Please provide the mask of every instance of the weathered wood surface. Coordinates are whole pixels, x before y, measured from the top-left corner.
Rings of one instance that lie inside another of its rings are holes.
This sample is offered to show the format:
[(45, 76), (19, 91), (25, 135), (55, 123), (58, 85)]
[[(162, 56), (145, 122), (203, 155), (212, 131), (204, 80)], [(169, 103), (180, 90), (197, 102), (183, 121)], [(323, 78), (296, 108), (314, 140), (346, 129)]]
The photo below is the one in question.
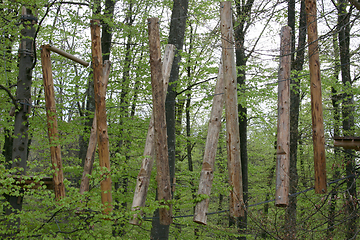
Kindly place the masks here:
[(149, 42), (150, 54), (151, 80), (152, 86), (153, 112), (154, 115), (155, 144), (157, 175), (157, 184), (158, 199), (163, 206), (159, 209), (160, 224), (164, 225), (168, 225), (172, 223), (171, 208), (171, 204), (166, 202), (171, 199), (171, 193), (170, 174), (168, 157), (167, 135), (165, 113), (165, 101), (164, 103), (165, 95), (163, 89), (163, 79), (160, 47), (159, 18), (148, 18), (148, 23)]
[(112, 211), (112, 202), (110, 168), (109, 141), (108, 135), (107, 124), (106, 101), (105, 103), (106, 89), (106, 85), (104, 81), (103, 75), (103, 65), (101, 45), (100, 28), (100, 20), (91, 20), (91, 30), (92, 52), (92, 60), (94, 81), (95, 101), (96, 112), (97, 126), (98, 146), (99, 160), (103, 179), (100, 184), (101, 190), (101, 195), (102, 203), (104, 206), (104, 213), (108, 214), (108, 213)]
[[(203, 194), (210, 196), (213, 181), (215, 160), (219, 135), (221, 128), (221, 119), (223, 110), (224, 102), (224, 84), (223, 69), (222, 63), (220, 63), (217, 81), (215, 89), (215, 95), (213, 101), (206, 142), (204, 155), (198, 191), (198, 195)], [(194, 222), (206, 225), (207, 223), (207, 214), (209, 203), (209, 197), (197, 203), (195, 207), (194, 218), (193, 220)]]
[(278, 74), (278, 112), (277, 135), (277, 153), (276, 176), (276, 181), (275, 204), (278, 207), (284, 207), (288, 206), (289, 198), (290, 154), (290, 85), (291, 63), (291, 27), (287, 26), (281, 29), (280, 63)]
[(41, 59), (43, 74), (44, 91), (45, 95), (45, 100), (47, 119), (48, 135), (50, 144), (50, 148), (51, 156), (52, 166), (55, 171), (53, 176), (54, 182), (54, 190), (56, 199), (60, 200), (58, 199), (65, 197), (65, 189), (63, 181), (63, 174), (61, 154), (61, 148), (59, 143), (57, 125), (56, 105), (55, 102), (54, 86), (52, 74), (50, 51), (45, 48), (45, 46), (41, 46)]
[(240, 148), (238, 114), (237, 89), (237, 79), (234, 52), (235, 43), (234, 42), (232, 17), (231, 2), (220, 2), (220, 16), (221, 20), (220, 24), (222, 43), (222, 49), (223, 71), (225, 87), (225, 98), (226, 120), (227, 142), (228, 164), (230, 191), (230, 217), (236, 218), (244, 215), (242, 173), (241, 169)]
[[(82, 194), (86, 191), (89, 191), (89, 178), (86, 176), (91, 174), (92, 172), (94, 156), (96, 148), (97, 142), (97, 122), (96, 111), (94, 114), (93, 122), (90, 134), (89, 142), (85, 160), (84, 165), (84, 170), (82, 176), (80, 187), (80, 194)], [(110, 67), (111, 63), (107, 60), (104, 64), (103, 69), (103, 75), (105, 86), (106, 87), (108, 82), (110, 71)]]
[[(154, 134), (154, 114), (152, 113), (151, 119), (149, 125), (146, 141), (145, 143), (144, 156), (140, 170), (137, 179), (134, 195), (132, 206), (132, 211), (140, 210), (140, 208), (145, 206), (145, 203), (151, 176), (151, 172), (155, 156)], [(164, 84), (163, 90), (165, 96), (168, 86), (169, 78), (175, 51), (175, 46), (171, 44), (168, 44), (165, 49), (164, 62), (162, 70), (163, 74)], [(134, 214), (128, 223), (136, 225), (140, 225), (139, 217), (143, 214)], [(165, 101), (165, 97), (163, 100)]]
[(314, 158), (315, 180), (315, 192), (320, 194), (322, 193), (326, 193), (327, 189), (326, 178), (326, 167), (325, 144), (323, 120), (322, 105), (322, 93), (321, 89), (320, 66), (318, 42), (317, 17), (316, 0), (306, 0), (305, 2), (306, 8), (308, 32), (308, 45), (309, 61), (310, 77), (311, 99), (312, 120), (313, 140)]

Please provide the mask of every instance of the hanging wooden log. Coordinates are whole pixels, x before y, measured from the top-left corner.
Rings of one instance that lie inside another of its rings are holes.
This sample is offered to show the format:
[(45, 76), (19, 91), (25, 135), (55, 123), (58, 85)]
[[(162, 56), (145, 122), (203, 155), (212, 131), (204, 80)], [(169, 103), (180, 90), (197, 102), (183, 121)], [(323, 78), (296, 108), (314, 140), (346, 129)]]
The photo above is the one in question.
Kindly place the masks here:
[[(140, 207), (144, 207), (148, 190), (154, 158), (155, 151), (154, 138), (154, 117), (153, 112), (151, 118), (149, 125), (145, 146), (144, 152), (144, 156), (140, 170), (137, 179), (132, 206), (132, 211), (140, 210)], [(163, 74), (164, 84), (163, 90), (165, 96), (168, 86), (169, 78), (175, 51), (175, 46), (171, 44), (168, 44), (165, 49), (164, 62), (162, 70)], [(142, 224), (141, 223), (138, 218), (143, 214), (134, 214), (128, 223), (138, 225)], [(165, 97), (163, 100), (165, 101)]]
[[(80, 187), (80, 194), (82, 194), (86, 191), (89, 191), (89, 179), (87, 175), (90, 175), (92, 171), (93, 165), (94, 155), (96, 147), (97, 141), (97, 121), (96, 112), (95, 112), (93, 120), (92, 128), (91, 129), (88, 147), (84, 164), (84, 170), (82, 176)], [(110, 72), (110, 68), (111, 62), (107, 60), (104, 62), (103, 71), (103, 75), (105, 86), (106, 88), (108, 81)]]
[(227, 141), (228, 164), (230, 192), (230, 217), (235, 218), (242, 216), (244, 216), (244, 212), (242, 175), (240, 153), (240, 145), (238, 117), (237, 86), (237, 80), (234, 52), (234, 46), (233, 25), (232, 20), (231, 1), (226, 2), (221, 2), (220, 15), (221, 20), (220, 24), (222, 43), (222, 49), (223, 71), (225, 87), (225, 97), (226, 119)]
[(320, 74), (320, 65), (318, 43), (316, 0), (306, 0), (305, 2), (306, 8), (308, 32), (308, 47), (309, 59), (310, 79), (311, 101), (312, 120), (313, 140), (314, 158), (315, 180), (315, 192), (320, 194), (322, 193), (326, 193), (327, 189), (326, 180), (326, 168), (325, 147), (324, 128), (323, 124), (322, 103), (321, 81)]
[(356, 151), (360, 151), (360, 137), (334, 137), (334, 147), (342, 147), (345, 149), (355, 149)]
[(58, 54), (63, 56), (76, 62), (86, 67), (89, 66), (89, 63), (70, 54), (62, 50), (50, 45), (45, 45), (45, 48), (48, 50), (58, 53)]
[(157, 171), (157, 184), (158, 199), (160, 202), (161, 206), (159, 210), (160, 224), (164, 225), (168, 225), (172, 223), (171, 212), (171, 206), (168, 202), (171, 198), (171, 193), (170, 174), (168, 157), (167, 135), (165, 113), (165, 101), (164, 103), (165, 95), (163, 89), (163, 85), (162, 67), (160, 47), (159, 20), (158, 18), (149, 18), (148, 21), (149, 44), (150, 52), (151, 79), (152, 87), (153, 111), (154, 116), (155, 142), (155, 148), (157, 163), (156, 161)]
[(275, 205), (278, 207), (288, 207), (289, 199), (290, 153), (290, 85), (291, 63), (291, 27), (287, 26), (281, 29), (280, 63), (278, 75), (278, 113), (277, 136), (277, 153), (276, 176), (276, 182)]
[[(219, 135), (221, 128), (221, 120), (224, 102), (224, 90), (223, 65), (221, 61), (219, 68), (219, 72), (215, 89), (215, 95), (213, 101), (206, 142), (204, 155), (199, 185), (198, 194), (210, 196), (213, 181), (214, 173), (214, 167), (216, 154)], [(196, 204), (195, 209), (193, 222), (202, 224), (207, 225), (207, 216), (206, 214), (208, 210), (209, 198), (206, 198)]]
[(102, 172), (102, 181), (100, 182), (102, 203), (104, 206), (104, 213), (107, 214), (112, 211), (112, 202), (111, 185), (110, 168), (109, 141), (107, 127), (107, 123), (106, 104), (105, 100), (106, 92), (106, 85), (104, 81), (103, 74), (103, 65), (101, 45), (100, 30), (100, 20), (91, 20), (91, 29), (92, 51), (92, 57), (93, 71), (94, 81), (95, 101), (97, 125), (98, 147), (100, 167)]
[(48, 133), (49, 138), (52, 166), (54, 170), (53, 181), (54, 179), (54, 186), (55, 198), (58, 200), (65, 197), (65, 189), (63, 181), (63, 174), (61, 154), (61, 148), (59, 143), (57, 125), (56, 105), (55, 102), (54, 86), (52, 74), (50, 51), (46, 49), (44, 45), (41, 48), (41, 59), (43, 74), (43, 78), (47, 119)]

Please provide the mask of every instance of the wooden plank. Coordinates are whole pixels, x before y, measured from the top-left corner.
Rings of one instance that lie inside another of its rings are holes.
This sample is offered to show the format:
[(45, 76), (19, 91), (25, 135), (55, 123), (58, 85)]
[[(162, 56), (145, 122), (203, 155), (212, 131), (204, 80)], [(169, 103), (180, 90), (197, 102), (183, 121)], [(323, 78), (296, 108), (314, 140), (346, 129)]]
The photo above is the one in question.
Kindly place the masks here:
[[(82, 194), (86, 191), (89, 191), (89, 178), (87, 177), (88, 173), (90, 175), (92, 171), (93, 165), (93, 161), (97, 143), (97, 121), (96, 112), (95, 112), (93, 120), (92, 128), (91, 129), (88, 147), (84, 164), (84, 170), (82, 176), (80, 187), (80, 194)], [(110, 70), (110, 65), (111, 65), (110, 61), (106, 60), (104, 64), (103, 71), (103, 75), (105, 86), (106, 87), (108, 83), (109, 76)]]
[(158, 199), (162, 205), (159, 210), (160, 224), (164, 225), (168, 225), (172, 223), (171, 212), (171, 204), (167, 203), (167, 201), (171, 200), (171, 193), (170, 174), (168, 158), (167, 134), (165, 114), (165, 95), (163, 90), (164, 86), (163, 80), (160, 47), (159, 20), (158, 18), (149, 18), (148, 21), (149, 44), (150, 52), (151, 79), (152, 87), (153, 111), (154, 117), (155, 143), (155, 148), (157, 163), (156, 161), (157, 171), (157, 181), (158, 185), (157, 189), (158, 195)]
[(110, 163), (109, 146), (109, 140), (108, 136), (107, 123), (106, 104), (105, 100), (106, 92), (106, 85), (104, 81), (103, 74), (103, 65), (101, 45), (100, 28), (100, 20), (91, 20), (91, 29), (92, 51), (92, 60), (94, 81), (95, 101), (97, 125), (98, 147), (99, 158), (100, 166), (102, 173), (103, 179), (100, 184), (101, 190), (101, 195), (102, 203), (104, 206), (104, 213), (107, 214), (112, 211), (112, 204)]
[(288, 206), (289, 198), (290, 154), (290, 85), (291, 63), (291, 27), (287, 26), (281, 29), (280, 63), (278, 75), (278, 112), (277, 135), (277, 155), (276, 178), (276, 182), (275, 205), (278, 207), (284, 207)]
[(50, 148), (51, 156), (52, 166), (55, 171), (53, 176), (54, 182), (54, 190), (56, 199), (58, 200), (65, 197), (65, 189), (63, 181), (63, 175), (61, 153), (61, 148), (59, 143), (57, 125), (56, 105), (55, 102), (54, 86), (52, 74), (50, 51), (46, 49), (44, 45), (41, 48), (41, 59), (43, 74), (43, 78), (45, 98), (46, 112), (47, 117), (48, 135), (50, 144)]
[[(210, 196), (213, 181), (215, 160), (219, 135), (221, 128), (221, 119), (223, 110), (224, 100), (224, 86), (223, 67), (221, 62), (219, 67), (219, 71), (216, 85), (215, 90), (215, 95), (213, 101), (206, 142), (204, 155), (198, 191), (198, 195), (203, 194)], [(207, 216), (206, 214), (208, 210), (209, 198), (207, 198), (197, 203), (195, 207), (194, 218), (193, 220), (194, 222), (206, 225), (207, 223)]]
[(320, 72), (320, 65), (318, 43), (316, 0), (305, 0), (306, 9), (308, 30), (308, 45), (309, 59), (310, 77), (311, 99), (312, 120), (313, 140), (314, 158), (315, 180), (315, 192), (319, 194), (326, 193), (327, 189), (326, 180), (326, 166), (325, 147), (324, 128), (323, 124), (322, 103), (321, 83)]
[(86, 67), (89, 66), (89, 63), (68, 53), (62, 50), (50, 45), (45, 45), (46, 49), (54, 52), (59, 54), (59, 55), (63, 56), (80, 64)]
[[(137, 179), (134, 195), (132, 206), (132, 211), (140, 210), (140, 208), (145, 206), (145, 202), (149, 186), (155, 151), (154, 153), (154, 117), (153, 112), (151, 118), (149, 125), (146, 141), (145, 143), (144, 156), (140, 170)], [(175, 46), (171, 44), (168, 44), (165, 49), (163, 69), (162, 69), (164, 81), (164, 85), (163, 89), (165, 96), (168, 86), (169, 79), (175, 52)], [(139, 216), (143, 215), (134, 214), (128, 223), (136, 225), (140, 225)], [(165, 97), (163, 100), (165, 101)]]
[(225, 98), (226, 120), (227, 142), (228, 164), (230, 192), (230, 217), (236, 218), (244, 215), (243, 191), (242, 176), (240, 154), (239, 126), (238, 121), (237, 83), (237, 79), (234, 52), (234, 42), (231, 3), (230, 1), (220, 3), (220, 13), (221, 23), (220, 23), (222, 43), (222, 51), (223, 69), (225, 88)]

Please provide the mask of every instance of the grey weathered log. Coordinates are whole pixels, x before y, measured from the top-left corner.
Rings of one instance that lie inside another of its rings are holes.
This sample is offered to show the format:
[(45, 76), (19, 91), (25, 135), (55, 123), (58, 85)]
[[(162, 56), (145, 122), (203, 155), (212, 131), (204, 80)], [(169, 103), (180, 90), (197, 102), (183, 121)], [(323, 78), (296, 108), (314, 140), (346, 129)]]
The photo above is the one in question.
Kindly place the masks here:
[(52, 74), (50, 51), (43, 45), (41, 48), (41, 59), (43, 74), (43, 79), (45, 98), (46, 111), (47, 119), (48, 135), (50, 144), (50, 148), (52, 165), (53, 169), (55, 170), (53, 176), (55, 197), (58, 201), (61, 198), (65, 197), (65, 189), (63, 181), (63, 175), (61, 153), (61, 148), (59, 143), (57, 125), (56, 105), (55, 101), (54, 86)]
[[(153, 164), (155, 151), (154, 138), (154, 117), (153, 113), (152, 113), (149, 125), (144, 151), (144, 156), (140, 170), (137, 179), (134, 195), (132, 206), (132, 211), (140, 210), (140, 208), (145, 206), (145, 203), (151, 176), (151, 172)], [(165, 95), (167, 90), (172, 64), (174, 57), (175, 50), (175, 46), (171, 44), (168, 44), (165, 50), (163, 67), (162, 71), (163, 73), (164, 85), (163, 89)], [(142, 214), (139, 215), (135, 213), (132, 217), (129, 222), (130, 224), (139, 225), (142, 223), (139, 220), (139, 218)]]
[(100, 166), (102, 174), (102, 180), (100, 183), (101, 193), (101, 197), (102, 203), (104, 207), (104, 213), (107, 214), (112, 211), (112, 200), (111, 185), (110, 166), (109, 143), (107, 121), (106, 104), (105, 100), (106, 92), (106, 85), (104, 81), (103, 74), (103, 65), (101, 45), (100, 30), (100, 20), (91, 20), (91, 30), (92, 52), (92, 59), (94, 79), (95, 101), (97, 125), (98, 146), (99, 158)]
[(201, 224), (207, 225), (207, 214), (209, 203), (209, 199), (211, 191), (213, 181), (215, 160), (219, 135), (221, 128), (221, 119), (223, 110), (224, 102), (224, 86), (223, 69), (222, 63), (220, 63), (217, 81), (215, 89), (215, 95), (213, 99), (211, 114), (209, 122), (206, 142), (204, 155), (199, 185), (198, 192), (199, 195), (207, 195), (209, 198), (204, 199), (196, 204), (195, 208), (194, 217), (193, 221)]
[[(86, 191), (89, 191), (89, 179), (87, 175), (89, 175), (92, 173), (94, 158), (94, 154), (96, 149), (97, 141), (97, 123), (96, 112), (95, 112), (93, 120), (92, 128), (91, 129), (88, 147), (84, 164), (84, 170), (82, 176), (80, 187), (80, 194), (82, 194)], [(103, 75), (105, 86), (107, 86), (110, 72), (110, 65), (111, 65), (110, 61), (106, 60), (104, 63), (103, 70)]]
[(226, 120), (227, 142), (228, 163), (230, 194), (230, 199), (229, 203), (230, 215), (231, 218), (236, 218), (244, 215), (243, 198), (242, 172), (241, 168), (240, 145), (238, 117), (237, 86), (237, 80), (234, 51), (235, 43), (234, 41), (232, 17), (231, 2), (220, 2), (220, 24), (222, 43), (223, 74), (224, 75), (225, 91)]
[(291, 63), (291, 27), (286, 26), (281, 29), (280, 63), (278, 74), (278, 112), (277, 135), (277, 153), (276, 176), (276, 181), (275, 204), (278, 207), (284, 207), (288, 206), (289, 200), (289, 178), (290, 174), (289, 170), (290, 162), (290, 85)]
[(326, 167), (325, 144), (323, 120), (322, 105), (321, 79), (320, 76), (320, 66), (318, 42), (317, 17), (316, 0), (305, 0), (306, 7), (308, 32), (308, 48), (309, 58), (310, 80), (311, 103), (312, 119), (313, 140), (314, 158), (315, 180), (315, 192), (319, 194), (326, 193), (327, 189)]
[(168, 225), (172, 223), (171, 206), (168, 202), (171, 198), (171, 192), (170, 175), (168, 157), (167, 135), (165, 113), (165, 101), (164, 103), (165, 95), (163, 89), (163, 84), (162, 67), (160, 47), (159, 20), (158, 18), (148, 18), (148, 24), (150, 56), (151, 78), (152, 88), (153, 110), (154, 116), (155, 144), (157, 175), (157, 187), (158, 197), (161, 207), (159, 208), (160, 224), (164, 225)]

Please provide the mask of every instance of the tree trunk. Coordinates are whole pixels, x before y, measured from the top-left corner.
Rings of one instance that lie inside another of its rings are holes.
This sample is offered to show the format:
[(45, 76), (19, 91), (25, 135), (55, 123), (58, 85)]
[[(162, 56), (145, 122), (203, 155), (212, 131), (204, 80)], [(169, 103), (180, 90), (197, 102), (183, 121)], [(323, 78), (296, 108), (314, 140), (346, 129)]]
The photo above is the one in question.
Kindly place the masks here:
[[(343, 133), (344, 137), (349, 136), (353, 136), (354, 120), (353, 111), (354, 113), (354, 97), (352, 91), (352, 84), (350, 72), (350, 54), (349, 50), (350, 42), (350, 28), (349, 21), (351, 13), (346, 12), (347, 1), (343, 0), (338, 0), (338, 32), (341, 68), (341, 75), (343, 87), (342, 117), (343, 129)], [(357, 196), (356, 191), (355, 165), (354, 151), (350, 149), (345, 149), (346, 176), (350, 176), (347, 181), (347, 189), (346, 193), (348, 198), (347, 202), (346, 211), (348, 218), (346, 235), (347, 239), (353, 238), (357, 232), (357, 215), (356, 200)]]
[[(36, 30), (34, 26), (37, 22), (37, 18), (33, 14), (29, 8), (22, 7), (21, 17), (21, 21), (24, 28), (21, 31), (21, 36), (19, 54), (19, 72), (17, 84), (16, 100), (20, 103), (19, 106), (15, 113), (15, 120), (13, 144), (12, 155), (12, 168), (22, 168), (16, 173), (23, 176), (26, 172), (26, 168), (28, 152), (28, 128), (29, 124), (28, 119), (28, 115), (31, 110), (31, 103), (32, 68), (34, 59), (34, 39)], [(7, 196), (11, 207), (6, 209), (6, 214), (8, 215), (22, 210), (22, 204), (23, 196)], [(21, 220), (17, 219), (17, 226), (19, 226)]]
[[(244, 94), (246, 83), (246, 73), (245, 69), (247, 62), (247, 57), (245, 53), (245, 36), (247, 27), (245, 26), (249, 18), (254, 1), (255, 0), (247, 0), (246, 3), (243, 1), (237, 0), (235, 1), (236, 7), (236, 13), (237, 17), (238, 25), (235, 30), (235, 39), (236, 45), (235, 51), (236, 57), (237, 77), (237, 83), (240, 87), (240, 92)], [(247, 109), (246, 105), (238, 104), (239, 122), (240, 146), (241, 161), (242, 171), (243, 195), (244, 204), (247, 208), (248, 202), (248, 165), (247, 142)], [(241, 230), (241, 232), (245, 233), (247, 226), (247, 212), (245, 211), (243, 216), (238, 219), (238, 226)], [(242, 237), (239, 239), (246, 239), (246, 237)]]
[[(298, 130), (300, 99), (300, 80), (298, 77), (300, 71), (302, 71), (304, 62), (304, 49), (306, 42), (306, 25), (305, 2), (302, 0), (300, 9), (299, 30), (298, 44), (296, 58), (292, 63), (292, 69), (294, 73), (291, 78), (290, 83), (290, 194), (296, 193), (298, 184), (297, 161), (297, 154), (299, 135)], [(296, 219), (297, 203), (296, 196), (289, 196), (289, 204), (285, 213), (285, 236), (289, 239), (296, 239)], [(288, 24), (293, 29), (295, 29), (295, 0), (291, 0), (289, 3)], [(292, 51), (294, 54), (295, 48), (295, 30), (292, 30), (292, 38), (294, 42), (292, 45)]]
[[(169, 36), (168, 43), (175, 45), (176, 49), (175, 56), (173, 63), (172, 68), (170, 75), (168, 91), (166, 97), (166, 102), (165, 106), (167, 130), (168, 140), (167, 138), (168, 150), (168, 154), (170, 173), (170, 182), (173, 183), (175, 175), (175, 148), (176, 140), (175, 142), (176, 134), (175, 136), (176, 118), (175, 111), (176, 89), (176, 83), (178, 79), (179, 75), (179, 64), (181, 61), (181, 57), (180, 52), (182, 52), (186, 25), (188, 5), (188, 0), (174, 0), (171, 19)], [(160, 225), (159, 219), (154, 217), (152, 224), (151, 239), (168, 239), (169, 233), (169, 227)], [(172, 191), (172, 197), (174, 194)], [(156, 210), (155, 213), (156, 216)]]

